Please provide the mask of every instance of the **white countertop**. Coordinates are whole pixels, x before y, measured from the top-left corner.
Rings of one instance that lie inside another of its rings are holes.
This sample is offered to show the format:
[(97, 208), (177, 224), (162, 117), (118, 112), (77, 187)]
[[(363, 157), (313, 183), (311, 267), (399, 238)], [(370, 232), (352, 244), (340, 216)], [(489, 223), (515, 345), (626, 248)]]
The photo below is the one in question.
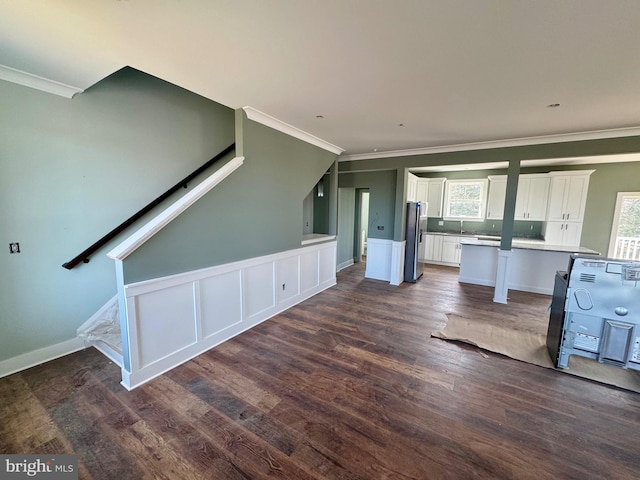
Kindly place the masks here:
[[(548, 251), (575, 253), (592, 254), (599, 255), (599, 252), (580, 246), (573, 246), (552, 245), (548, 244), (543, 240), (534, 240), (526, 239), (522, 240), (514, 239), (512, 242), (512, 248), (517, 249), (522, 249)], [(480, 240), (476, 237), (468, 236), (461, 236), (461, 244), (468, 245), (499, 247), (500, 245), (500, 240)]]

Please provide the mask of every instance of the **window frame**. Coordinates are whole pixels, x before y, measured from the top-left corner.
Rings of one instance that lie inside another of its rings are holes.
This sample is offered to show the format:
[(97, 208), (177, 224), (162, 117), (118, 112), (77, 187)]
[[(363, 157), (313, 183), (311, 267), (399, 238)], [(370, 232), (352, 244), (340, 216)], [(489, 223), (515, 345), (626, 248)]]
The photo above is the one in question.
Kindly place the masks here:
[[(458, 221), (481, 222), (485, 221), (487, 200), (488, 198), (488, 178), (477, 178), (475, 179), (447, 179), (445, 186), (445, 190), (443, 212), (443, 220), (452, 221)], [(479, 184), (481, 188), (480, 209), (478, 217), (456, 216), (449, 215), (451, 202), (451, 190), (452, 186), (460, 184)]]

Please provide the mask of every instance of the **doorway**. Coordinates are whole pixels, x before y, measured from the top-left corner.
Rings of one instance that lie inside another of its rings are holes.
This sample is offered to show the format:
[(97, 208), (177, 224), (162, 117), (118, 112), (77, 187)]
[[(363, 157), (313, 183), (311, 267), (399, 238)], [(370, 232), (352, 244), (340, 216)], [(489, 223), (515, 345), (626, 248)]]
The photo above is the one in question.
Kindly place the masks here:
[(355, 257), (355, 262), (366, 262), (367, 250), (367, 244), (369, 232), (369, 204), (370, 194), (368, 189), (358, 189), (358, 197), (356, 217), (357, 219), (356, 223), (355, 242), (356, 249), (354, 257)]
[(640, 192), (618, 192), (617, 197), (616, 204), (609, 246), (608, 256), (614, 258), (628, 260), (640, 260)]

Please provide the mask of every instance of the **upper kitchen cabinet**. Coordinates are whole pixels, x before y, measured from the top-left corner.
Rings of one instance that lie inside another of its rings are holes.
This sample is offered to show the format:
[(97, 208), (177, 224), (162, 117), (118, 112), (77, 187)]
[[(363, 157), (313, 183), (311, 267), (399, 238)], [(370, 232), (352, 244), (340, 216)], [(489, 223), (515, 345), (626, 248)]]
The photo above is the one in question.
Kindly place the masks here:
[(418, 178), (417, 189), (417, 201), (423, 203), (427, 203), (428, 207), (427, 206), (426, 216), (429, 217), (441, 218), (444, 195), (444, 185), (447, 178)]
[(502, 220), (504, 210), (506, 195), (507, 179), (506, 175), (489, 176), (489, 190), (487, 203), (486, 218), (489, 219)]
[(550, 176), (547, 174), (527, 174), (519, 176), (518, 183), (515, 212), (515, 220), (540, 221), (544, 221), (546, 218), (550, 184)]
[[(428, 201), (429, 182), (428, 179), (422, 178), (418, 178), (417, 187), (417, 194), (416, 201), (423, 203), (429, 202)], [(424, 211), (423, 214), (427, 214)]]
[(429, 180), (428, 199), (427, 197), (428, 205), (428, 217), (442, 218), (443, 214), (444, 187), (446, 178), (433, 178)]
[(414, 202), (418, 201), (418, 194), (417, 190), (418, 186), (418, 177), (411, 173), (407, 173), (407, 195), (406, 202)]
[(574, 171), (550, 172), (551, 181), (547, 214), (546, 221), (564, 221), (579, 222), (583, 221), (590, 176), (595, 170), (586, 170), (584, 171)]

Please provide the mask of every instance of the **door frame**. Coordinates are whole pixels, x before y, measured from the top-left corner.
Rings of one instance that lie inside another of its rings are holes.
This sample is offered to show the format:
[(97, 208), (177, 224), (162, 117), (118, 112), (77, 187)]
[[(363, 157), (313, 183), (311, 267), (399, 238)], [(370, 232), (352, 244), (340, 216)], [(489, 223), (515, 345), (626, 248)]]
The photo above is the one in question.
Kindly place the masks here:
[(362, 257), (362, 247), (360, 233), (362, 230), (362, 211), (363, 197), (365, 193), (369, 195), (369, 207), (370, 205), (370, 188), (356, 188), (356, 197), (354, 231), (354, 262), (357, 263), (361, 261)]

